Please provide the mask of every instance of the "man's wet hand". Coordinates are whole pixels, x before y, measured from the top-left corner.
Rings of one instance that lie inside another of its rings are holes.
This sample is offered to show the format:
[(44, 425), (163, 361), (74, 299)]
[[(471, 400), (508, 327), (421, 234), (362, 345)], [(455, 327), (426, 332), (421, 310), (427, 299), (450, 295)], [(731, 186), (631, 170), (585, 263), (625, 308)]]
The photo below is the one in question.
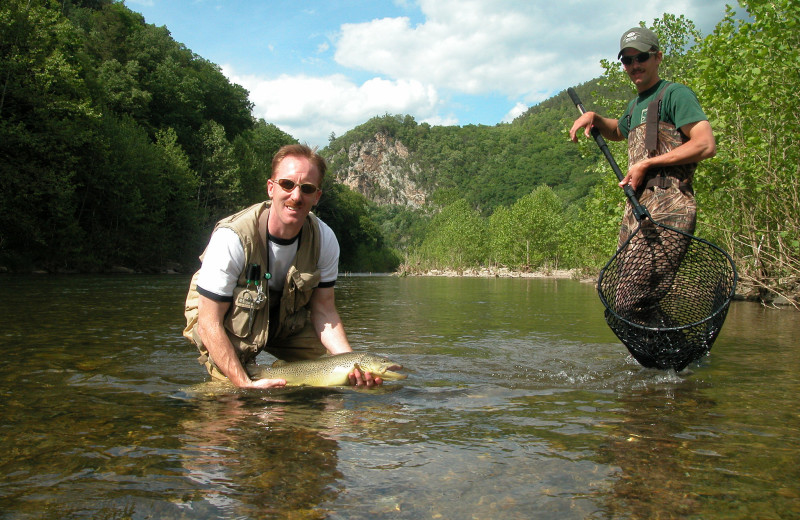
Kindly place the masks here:
[(373, 377), (371, 373), (366, 371), (362, 373), (359, 369), (354, 369), (348, 376), (349, 381), (352, 386), (363, 387), (363, 386), (370, 388), (375, 386), (382, 385), (383, 380), (379, 377)]

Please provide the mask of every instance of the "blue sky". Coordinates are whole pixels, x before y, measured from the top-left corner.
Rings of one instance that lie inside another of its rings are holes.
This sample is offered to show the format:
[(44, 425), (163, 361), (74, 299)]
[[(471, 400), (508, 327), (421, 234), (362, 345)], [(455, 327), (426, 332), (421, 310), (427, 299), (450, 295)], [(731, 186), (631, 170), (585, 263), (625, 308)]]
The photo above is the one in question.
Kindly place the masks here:
[(411, 114), (419, 122), (450, 125), (495, 124), (512, 119), (530, 107), (571, 86), (584, 82), (601, 74), (600, 59), (616, 57), (621, 33), (643, 21), (650, 23), (666, 11), (692, 19), (704, 35), (709, 34), (724, 15), (726, 0), (654, 0), (647, 2), (624, 0), (223, 0), (126, 0), (125, 5), (144, 16), (147, 23), (169, 28), (173, 38), (206, 59), (219, 65), (226, 76), (249, 91), (256, 116), (276, 125), (300, 141), (324, 147), (331, 133), (340, 135), (378, 114)]

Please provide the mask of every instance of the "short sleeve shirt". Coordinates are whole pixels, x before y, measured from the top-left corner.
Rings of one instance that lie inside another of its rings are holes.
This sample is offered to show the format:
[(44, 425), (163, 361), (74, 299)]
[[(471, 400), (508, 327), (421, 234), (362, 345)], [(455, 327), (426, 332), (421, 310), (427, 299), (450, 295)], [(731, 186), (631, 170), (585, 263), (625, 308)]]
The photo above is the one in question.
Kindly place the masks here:
[[(238, 236), (232, 229), (221, 227), (213, 233), (206, 250), (197, 280), (198, 290), (209, 297), (219, 301), (230, 301), (239, 276), (243, 272), (245, 261), (244, 249)], [(318, 219), (320, 236), (320, 255), (317, 265), (321, 275), (319, 287), (333, 287), (338, 276), (339, 244), (333, 231), (322, 221)], [(270, 289), (282, 291), (284, 282), (297, 250), (299, 241), (297, 237), (292, 240), (285, 241), (269, 238)]]
[(663, 99), (660, 121), (672, 124), (679, 129), (685, 125), (702, 121), (707, 119), (693, 91), (685, 85), (675, 83), (671, 84), (664, 80), (660, 80), (657, 84), (641, 94), (630, 102), (623, 116), (619, 119), (618, 126), (620, 132), (626, 139), (631, 129), (645, 123), (649, 104), (653, 101), (661, 90), (669, 85), (673, 85), (666, 92)]

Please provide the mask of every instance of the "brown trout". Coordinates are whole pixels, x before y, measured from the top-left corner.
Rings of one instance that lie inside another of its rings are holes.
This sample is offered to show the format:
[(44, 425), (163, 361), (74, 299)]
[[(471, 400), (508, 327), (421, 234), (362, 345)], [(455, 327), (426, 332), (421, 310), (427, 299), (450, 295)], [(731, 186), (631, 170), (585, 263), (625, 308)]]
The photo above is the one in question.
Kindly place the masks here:
[(360, 352), (351, 352), (337, 355), (330, 355), (314, 360), (291, 362), (277, 361), (270, 367), (258, 365), (247, 367), (250, 377), (254, 379), (285, 379), (287, 386), (312, 386), (317, 387), (349, 385), (348, 374), (357, 368), (362, 372), (369, 372), (375, 377), (379, 377), (385, 380), (397, 380), (406, 379), (406, 375), (395, 372), (403, 367), (386, 358), (372, 354)]

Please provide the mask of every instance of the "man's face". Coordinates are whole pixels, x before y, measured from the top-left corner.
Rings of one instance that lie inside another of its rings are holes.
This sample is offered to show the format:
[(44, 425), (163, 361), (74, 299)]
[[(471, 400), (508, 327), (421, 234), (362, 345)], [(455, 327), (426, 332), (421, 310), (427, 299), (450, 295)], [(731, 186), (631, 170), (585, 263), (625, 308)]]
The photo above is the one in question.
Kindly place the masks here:
[[(649, 54), (649, 58), (645, 62), (640, 62), (635, 59), (628, 65), (623, 65), (625, 71), (635, 86), (638, 92), (642, 92), (648, 89), (657, 83), (659, 79), (658, 72), (658, 68), (662, 60), (662, 54), (660, 51), (655, 53)], [(644, 53), (632, 48), (627, 48), (623, 50), (622, 57), (628, 57), (633, 58)]]
[[(301, 184), (311, 184), (319, 188), (321, 179), (318, 171), (309, 160), (303, 157), (287, 156), (279, 164), (272, 176), (267, 183), (268, 194), (272, 201), (269, 219), (269, 232), (274, 236), (287, 239), (293, 238), (300, 230), (304, 221), (311, 209), (320, 199), (321, 191), (317, 190), (311, 194), (303, 193)], [(287, 191), (278, 184), (282, 180), (292, 181), (295, 185), (291, 190)]]

